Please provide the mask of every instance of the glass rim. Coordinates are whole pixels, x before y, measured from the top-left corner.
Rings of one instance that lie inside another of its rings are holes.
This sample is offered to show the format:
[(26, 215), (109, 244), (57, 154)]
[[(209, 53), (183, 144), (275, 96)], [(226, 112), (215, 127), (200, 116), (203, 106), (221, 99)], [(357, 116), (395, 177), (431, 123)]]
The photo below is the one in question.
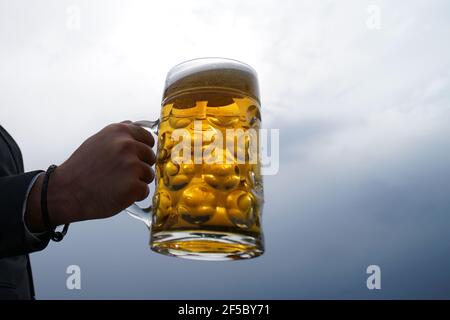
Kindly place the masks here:
[[(260, 103), (258, 77), (256, 70), (248, 64), (235, 59), (216, 57), (202, 57), (183, 61), (172, 67), (168, 72), (165, 81), (162, 102), (185, 90), (202, 89), (213, 86), (236, 91), (241, 91), (240, 93), (248, 95), (255, 99)], [(194, 81), (192, 76), (199, 75), (199, 78)], [(217, 71), (223, 74), (218, 76), (213, 73)], [(188, 79), (185, 84), (183, 79)], [(210, 78), (209, 72), (213, 72)], [(235, 79), (239, 80), (236, 83)]]
[(247, 67), (253, 73), (257, 76), (257, 73), (255, 69), (250, 65), (249, 64), (239, 60), (231, 58), (220, 57), (214, 56), (211, 56), (207, 57), (202, 57), (185, 60), (178, 63), (171, 67), (168, 72), (166, 78), (170, 76), (175, 70), (183, 65), (194, 62), (201, 61), (211, 60), (211, 61), (215, 60), (224, 62), (228, 62)]

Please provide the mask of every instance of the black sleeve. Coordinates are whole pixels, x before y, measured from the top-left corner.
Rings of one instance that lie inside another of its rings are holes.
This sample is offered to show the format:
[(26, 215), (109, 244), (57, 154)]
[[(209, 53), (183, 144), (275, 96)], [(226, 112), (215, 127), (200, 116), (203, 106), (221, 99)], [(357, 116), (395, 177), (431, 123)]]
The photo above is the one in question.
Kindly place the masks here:
[(42, 250), (48, 245), (49, 237), (44, 237), (38, 243), (31, 244), (26, 240), (25, 233), (25, 226), (23, 220), (23, 211), (28, 189), (30, 184), (34, 177), (42, 171), (35, 171), (26, 173), (8, 176), (0, 178), (0, 258), (30, 253), (30, 252)]

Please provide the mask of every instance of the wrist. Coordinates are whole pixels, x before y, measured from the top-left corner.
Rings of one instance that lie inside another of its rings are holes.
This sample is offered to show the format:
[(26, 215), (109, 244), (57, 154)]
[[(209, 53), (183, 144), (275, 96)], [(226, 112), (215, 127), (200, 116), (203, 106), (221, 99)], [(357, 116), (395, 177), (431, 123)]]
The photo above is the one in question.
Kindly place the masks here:
[(47, 193), (47, 202), (49, 214), (49, 218), (53, 228), (59, 225), (68, 224), (77, 220), (76, 218), (78, 210), (78, 206), (74, 198), (73, 192), (70, 191), (70, 183), (64, 171), (64, 167), (57, 167), (52, 174), (49, 183)]

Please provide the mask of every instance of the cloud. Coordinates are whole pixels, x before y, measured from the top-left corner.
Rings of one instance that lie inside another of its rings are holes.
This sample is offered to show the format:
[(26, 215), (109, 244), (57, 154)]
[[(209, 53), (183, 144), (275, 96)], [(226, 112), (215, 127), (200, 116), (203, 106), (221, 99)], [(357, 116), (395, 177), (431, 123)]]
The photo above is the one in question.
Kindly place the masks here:
[[(279, 174), (265, 178), (264, 225), (268, 252), (261, 258), (236, 264), (213, 265), (174, 260), (148, 252), (146, 229), (121, 215), (109, 220), (76, 224), (60, 248), (54, 245), (33, 257), (34, 273), (40, 298), (86, 298), (99, 297), (128, 298), (273, 298), (374, 297), (365, 288), (365, 267), (375, 262), (382, 266), (386, 288), (376, 297), (448, 297), (448, 261), (442, 258), (447, 249), (450, 204), (446, 192), (450, 186), (448, 167), (449, 159), (450, 47), (445, 40), (450, 36), (449, 3), (445, 1), (283, 1), (282, 5), (276, 1), (172, 1), (155, 4), (147, 1), (0, 1), (0, 120), (21, 145), (27, 170), (45, 168), (51, 163), (61, 163), (86, 138), (110, 122), (158, 117), (165, 74), (169, 68), (180, 61), (201, 56), (224, 56), (249, 62), (258, 72), (261, 86), (263, 123), (266, 128), (280, 128), (281, 165)], [(64, 269), (75, 260), (86, 274), (86, 289), (76, 294), (64, 290)], [(366, 28), (368, 4), (378, 5), (381, 11), (381, 29), (377, 31)], [(81, 27), (78, 31), (67, 28), (67, 6), (80, 7)], [(416, 287), (405, 280), (406, 269), (417, 282)], [(106, 231), (99, 241), (98, 230)]]

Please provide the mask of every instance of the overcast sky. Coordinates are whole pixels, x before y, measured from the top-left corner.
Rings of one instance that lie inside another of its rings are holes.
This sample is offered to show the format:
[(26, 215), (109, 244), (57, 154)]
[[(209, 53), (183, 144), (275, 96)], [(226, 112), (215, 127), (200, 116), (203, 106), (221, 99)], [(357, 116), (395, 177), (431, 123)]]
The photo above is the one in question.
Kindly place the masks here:
[[(450, 298), (450, 89), (450, 2), (444, 0), (352, 1), (120, 1), (0, 0), (0, 122), (14, 137), (22, 148), (26, 170), (44, 169), (50, 164), (63, 162), (82, 141), (109, 123), (125, 120), (152, 119), (158, 116), (165, 74), (172, 65), (188, 59), (207, 56), (229, 57), (247, 62), (257, 70), (261, 86), (263, 127), (280, 129), (281, 161), (279, 174), (265, 178), (264, 226), (267, 250), (264, 256), (250, 261), (215, 263), (188, 261), (158, 255), (147, 250), (148, 234), (144, 226), (122, 214), (108, 220), (74, 224), (64, 241), (32, 256), (38, 298), (439, 298)], [(65, 268), (72, 263), (80, 265), (82, 272), (82, 291), (70, 291), (65, 288)], [(380, 265), (382, 272), (382, 290), (374, 292), (366, 288), (366, 267), (371, 264)]]

